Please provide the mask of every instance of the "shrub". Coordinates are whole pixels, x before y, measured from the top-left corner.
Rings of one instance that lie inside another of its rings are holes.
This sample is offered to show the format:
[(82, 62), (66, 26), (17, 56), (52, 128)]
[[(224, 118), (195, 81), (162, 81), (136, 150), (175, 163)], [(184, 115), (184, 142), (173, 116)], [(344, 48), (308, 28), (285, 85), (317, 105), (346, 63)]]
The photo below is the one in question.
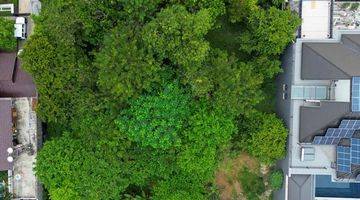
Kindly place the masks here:
[(350, 3), (343, 3), (339, 6), (343, 9), (345, 9), (349, 7), (350, 5)]
[(245, 195), (246, 196), (248, 200), (258, 200), (259, 198), (258, 196), (262, 194), (265, 190), (265, 186), (262, 177), (258, 176), (257, 174), (252, 172), (247, 168), (245, 167), (240, 171), (239, 178), (240, 183)]
[(7, 19), (3, 17), (0, 17), (0, 50), (9, 51), (16, 49), (16, 39), (14, 36), (14, 21), (12, 20)]
[(359, 7), (359, 3), (352, 3), (350, 7), (351, 12), (352, 11), (356, 11)]
[(277, 190), (281, 189), (283, 182), (283, 176), (284, 176), (282, 171), (280, 170), (275, 170), (277, 171), (273, 171), (270, 175), (269, 180), (270, 185), (272, 189)]

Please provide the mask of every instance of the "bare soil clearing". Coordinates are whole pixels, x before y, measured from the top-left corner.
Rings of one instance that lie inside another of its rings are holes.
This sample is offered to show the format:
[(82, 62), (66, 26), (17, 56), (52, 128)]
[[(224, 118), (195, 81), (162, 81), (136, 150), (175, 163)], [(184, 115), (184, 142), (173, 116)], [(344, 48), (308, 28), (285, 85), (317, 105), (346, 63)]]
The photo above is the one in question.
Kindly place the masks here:
[(220, 192), (220, 200), (243, 200), (247, 199), (243, 195), (240, 182), (238, 180), (238, 175), (240, 170), (244, 167), (246, 167), (252, 171), (258, 173), (260, 169), (260, 165), (258, 161), (254, 158), (245, 153), (241, 153), (241, 154), (234, 158), (233, 159), (229, 158), (225, 158), (216, 174), (216, 178), (215, 180)]

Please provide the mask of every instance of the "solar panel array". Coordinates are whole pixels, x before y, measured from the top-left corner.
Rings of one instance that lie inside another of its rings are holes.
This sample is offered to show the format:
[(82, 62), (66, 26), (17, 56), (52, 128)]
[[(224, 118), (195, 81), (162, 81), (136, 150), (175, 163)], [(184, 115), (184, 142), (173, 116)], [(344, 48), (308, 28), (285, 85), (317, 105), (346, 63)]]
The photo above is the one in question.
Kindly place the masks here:
[(351, 138), (356, 130), (360, 129), (360, 120), (342, 120), (339, 126), (339, 128), (328, 128), (324, 136), (316, 136), (314, 137), (313, 144), (322, 145), (337, 145), (342, 138)]
[(360, 139), (358, 139), (352, 138), (351, 141), (351, 162), (352, 164), (356, 164), (360, 165)]
[(338, 146), (337, 149), (337, 171), (346, 173), (350, 173), (351, 171), (351, 166), (352, 164), (356, 165), (360, 165), (360, 139), (355, 138), (351, 138), (351, 143), (350, 147)]
[(352, 80), (352, 98), (351, 96), (352, 104), (352, 111), (355, 112), (360, 112), (360, 77), (353, 77)]
[[(312, 144), (325, 145), (335, 145), (339, 144), (340, 140), (343, 138), (350, 138), (350, 147), (344, 146), (337, 146), (337, 171), (345, 173), (351, 173), (351, 165), (360, 165), (360, 139), (356, 138), (352, 138), (356, 130), (360, 130), (360, 120), (342, 120), (340, 123), (339, 128), (328, 128), (324, 136), (315, 136)], [(360, 84), (360, 76), (359, 79)]]
[(329, 137), (319, 136), (315, 136), (313, 142), (313, 144), (322, 145), (333, 145), (338, 144), (341, 138)]
[(337, 171), (346, 173), (350, 173), (351, 171), (351, 162), (350, 147), (337, 146)]
[(351, 129), (355, 129), (356, 130), (360, 129), (360, 120), (342, 120), (339, 126), (339, 128)]

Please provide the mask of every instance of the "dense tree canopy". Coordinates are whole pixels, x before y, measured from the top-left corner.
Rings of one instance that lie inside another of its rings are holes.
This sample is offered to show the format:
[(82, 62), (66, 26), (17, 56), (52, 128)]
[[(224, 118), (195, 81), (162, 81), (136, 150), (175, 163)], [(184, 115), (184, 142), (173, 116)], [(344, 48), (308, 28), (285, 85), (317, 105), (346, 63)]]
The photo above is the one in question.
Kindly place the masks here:
[(144, 147), (149, 146), (155, 148), (167, 149), (181, 144), (181, 139), (178, 134), (180, 132), (184, 129), (184, 123), (190, 115), (191, 105), (189, 96), (187, 95), (176, 86), (171, 84), (167, 86), (159, 95), (153, 96), (143, 96), (130, 103), (131, 105), (130, 109), (124, 110), (122, 113), (122, 117), (116, 121), (121, 131), (126, 133), (131, 140), (139, 143)]
[[(35, 33), (29, 39), (21, 56), (24, 68), (34, 77), (39, 93), (38, 115), (47, 123), (49, 133), (52, 137), (38, 154), (35, 172), (53, 200), (78, 199), (154, 199), (162, 200), (206, 199), (209, 192), (207, 186), (213, 183), (214, 174), (219, 162), (229, 149), (237, 145), (242, 147), (232, 148), (245, 150), (266, 163), (271, 163), (284, 155), (286, 131), (281, 121), (271, 114), (258, 111), (258, 105), (264, 101), (267, 83), (272, 82), (275, 75), (281, 71), (278, 56), (292, 39), (299, 19), (289, 11), (275, 9), (276, 1), (254, 1), (232, 0), (228, 3), (223, 0), (196, 0), (192, 1), (174, 0), (137, 1), (117, 0), (110, 1), (88, 0), (69, 1), (59, 0), (44, 0), (42, 12), (36, 19)], [(210, 36), (219, 31), (232, 44), (237, 44), (236, 50), (218, 47)], [(226, 26), (240, 27), (237, 31), (225, 30)]]
[(285, 146), (287, 135), (287, 131), (285, 127), (284, 128), (284, 123), (273, 114), (262, 113), (258, 112), (255, 112), (248, 116), (250, 117), (245, 118), (241, 126), (244, 132), (248, 132), (247, 136), (242, 138), (242, 146), (252, 155), (256, 157), (261, 161), (265, 163), (272, 163), (278, 159), (282, 159), (285, 155)]
[(125, 102), (140, 95), (144, 91), (150, 91), (152, 84), (160, 82), (160, 77), (158, 72), (161, 70), (160, 64), (154, 59), (152, 55), (145, 50), (138, 47), (144, 45), (136, 32), (136, 28), (124, 25), (120, 25), (112, 30), (111, 34), (106, 37), (102, 49), (96, 56), (95, 66), (99, 69), (98, 76), (98, 84), (100, 89), (105, 93), (109, 94), (118, 101)]
[(6, 18), (4, 17), (0, 17), (0, 50), (6, 51), (10, 51), (15, 49), (16, 47), (16, 39), (14, 36), (14, 21)]
[(241, 47), (242, 50), (249, 52), (255, 52), (261, 55), (279, 55), (284, 49), (288, 43), (292, 40), (294, 35), (295, 35), (294, 31), (299, 24), (300, 20), (297, 16), (293, 15), (289, 10), (284, 11), (276, 9), (275, 7), (271, 7), (270, 9), (266, 10), (261, 9), (257, 12), (252, 12), (248, 18), (248, 24), (247, 28), (250, 29), (240, 36), (240, 40), (243, 41), (243, 45)]

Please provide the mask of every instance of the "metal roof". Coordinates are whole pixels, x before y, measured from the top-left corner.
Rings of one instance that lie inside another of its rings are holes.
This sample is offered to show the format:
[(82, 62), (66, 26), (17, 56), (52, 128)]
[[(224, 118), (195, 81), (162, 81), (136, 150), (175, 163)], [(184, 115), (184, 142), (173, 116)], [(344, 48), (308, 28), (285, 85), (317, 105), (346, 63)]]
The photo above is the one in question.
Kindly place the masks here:
[(7, 161), (8, 154), (7, 151), (8, 148), (13, 146), (12, 141), (12, 115), (11, 113), (12, 103), (10, 99), (0, 99), (0, 171), (9, 170), (12, 168), (12, 164)]
[(350, 102), (332, 102), (322, 101), (319, 107), (314, 107), (302, 106), (300, 109), (300, 127), (299, 142), (312, 142), (314, 136), (319, 135), (323, 135), (325, 131), (328, 127), (334, 127), (339, 124), (341, 119), (346, 116), (350, 113)]
[(303, 79), (314, 80), (331, 80), (348, 79), (353, 76), (360, 76), (360, 36), (357, 34), (346, 34), (342, 36), (342, 37), (340, 42), (333, 43), (317, 42), (306, 42), (302, 43), (302, 59), (301, 76)]
[(309, 200), (313, 199), (313, 195), (314, 181), (312, 176), (310, 175), (291, 175), (293, 176), (289, 177), (288, 188), (289, 188), (288, 197), (289, 200)]
[[(0, 80), (0, 97), (37, 97), (37, 94), (36, 87), (31, 76), (23, 70), (21, 68), (19, 59), (16, 59), (16, 63), (14, 60), (15, 66), (14, 73), (10, 79), (11, 80)], [(2, 71), (0, 71), (1, 75)], [(10, 69), (10, 64), (9, 67)]]
[(0, 52), (0, 81), (10, 81), (12, 78), (14, 67), (15, 65), (16, 53), (14, 53)]

